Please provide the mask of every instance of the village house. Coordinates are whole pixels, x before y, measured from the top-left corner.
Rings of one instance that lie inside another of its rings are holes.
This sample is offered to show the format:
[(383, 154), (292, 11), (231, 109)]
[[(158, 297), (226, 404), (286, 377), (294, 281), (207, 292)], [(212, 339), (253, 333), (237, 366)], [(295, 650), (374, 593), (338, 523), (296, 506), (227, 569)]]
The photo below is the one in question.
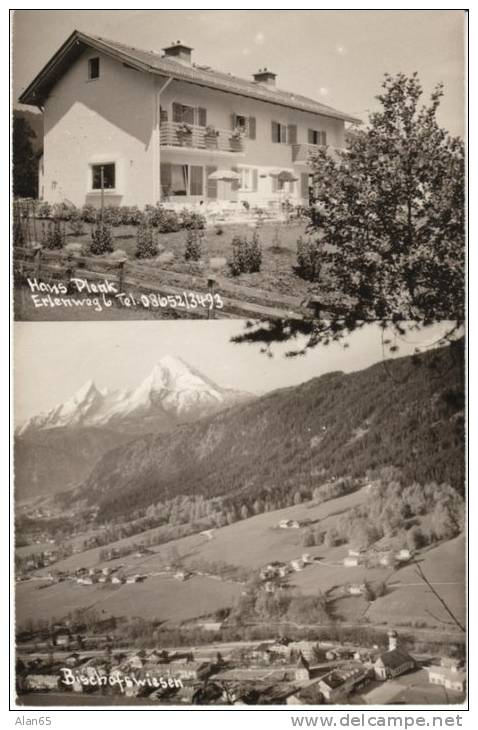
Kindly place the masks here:
[(318, 687), (327, 702), (336, 702), (345, 698), (356, 688), (363, 685), (368, 679), (369, 672), (366, 668), (356, 665), (352, 665), (334, 669), (319, 680)]
[(343, 565), (346, 567), (354, 567), (358, 566), (360, 561), (358, 556), (353, 556), (347, 555), (343, 560)]
[(397, 560), (401, 562), (405, 562), (411, 560), (412, 556), (412, 554), (410, 550), (406, 548), (402, 548), (397, 552), (395, 556)]
[(462, 693), (465, 691), (466, 673), (460, 666), (458, 660), (451, 660), (443, 659), (440, 666), (433, 665), (427, 668), (430, 683), (442, 686), (448, 690)]
[(309, 204), (309, 158), (320, 146), (345, 147), (345, 124), (358, 122), (356, 118), (313, 99), (279, 88), (274, 70), (261, 69), (248, 80), (193, 62), (193, 49), (177, 40), (160, 51), (143, 50), (78, 31), (74, 31), (23, 92), (18, 101), (40, 108), (44, 119), (44, 150), (40, 176), (40, 197), (51, 203), (70, 201), (78, 206), (89, 204), (99, 207), (103, 188), (106, 204), (143, 206), (166, 200), (171, 207), (189, 205), (275, 206), (287, 199), (293, 204)]
[(297, 520), (287, 519), (282, 519), (278, 524), (279, 528), (284, 529), (298, 529), (300, 528), (300, 524)]
[(270, 580), (274, 578), (279, 578), (286, 577), (289, 571), (289, 569), (286, 563), (279, 561), (272, 561), (262, 568), (260, 572), (260, 578), (263, 580)]
[(22, 687), (25, 691), (46, 691), (57, 690), (59, 687), (59, 675), (54, 673), (29, 673), (23, 678)]
[(362, 595), (365, 591), (366, 587), (364, 583), (355, 583), (349, 585), (347, 590), (350, 595)]
[(52, 642), (54, 646), (63, 647), (69, 647), (71, 643), (72, 639), (71, 633), (69, 629), (59, 629), (54, 632), (52, 638)]

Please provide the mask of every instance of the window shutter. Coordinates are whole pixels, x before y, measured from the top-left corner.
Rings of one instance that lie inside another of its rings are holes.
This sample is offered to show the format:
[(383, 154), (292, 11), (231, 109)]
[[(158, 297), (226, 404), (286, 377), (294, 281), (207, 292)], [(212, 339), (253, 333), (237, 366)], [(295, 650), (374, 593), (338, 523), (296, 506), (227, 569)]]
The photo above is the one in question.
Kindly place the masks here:
[(160, 121), (163, 122), (167, 122), (168, 120), (168, 114), (167, 110), (161, 107), (160, 108)]
[(183, 121), (183, 107), (180, 103), (173, 102), (172, 107), (173, 118), (173, 122), (178, 123), (179, 123)]
[(256, 139), (256, 118), (254, 117), (249, 117), (249, 139), (254, 140)]
[(280, 128), (278, 123), (274, 121), (273, 120), (271, 124), (272, 142), (278, 142), (280, 141), (279, 137), (280, 131), (279, 133)]
[(287, 126), (283, 124), (281, 124), (280, 127), (280, 142), (283, 143), (287, 143)]
[(236, 115), (237, 114), (233, 113), (231, 115), (231, 128), (233, 131), (236, 127)]
[(327, 143), (326, 137), (326, 133), (324, 130), (321, 134), (321, 144), (325, 146)]
[(199, 107), (198, 110), (198, 125), (202, 127), (206, 127), (207, 125), (207, 109)]
[(207, 198), (212, 199), (217, 199), (217, 181), (213, 179), (214, 180), (209, 180), (209, 175), (217, 171), (217, 167), (213, 166), (206, 166), (206, 192)]
[(190, 166), (190, 195), (196, 195), (201, 196), (203, 193), (203, 166)]
[(296, 125), (290, 124), (292, 125), (288, 125), (288, 143), (291, 144), (296, 144), (297, 142), (297, 125)]
[(308, 129), (308, 143), (310, 144), (314, 144), (314, 130), (310, 129)]
[(278, 181), (276, 176), (272, 176), (271, 178), (272, 186), (272, 191), (273, 193), (277, 192), (278, 186)]
[(258, 186), (258, 171), (255, 167), (252, 171), (252, 190), (253, 192), (257, 192)]
[(160, 163), (160, 171), (161, 187), (163, 194), (169, 194), (171, 186), (171, 163)]

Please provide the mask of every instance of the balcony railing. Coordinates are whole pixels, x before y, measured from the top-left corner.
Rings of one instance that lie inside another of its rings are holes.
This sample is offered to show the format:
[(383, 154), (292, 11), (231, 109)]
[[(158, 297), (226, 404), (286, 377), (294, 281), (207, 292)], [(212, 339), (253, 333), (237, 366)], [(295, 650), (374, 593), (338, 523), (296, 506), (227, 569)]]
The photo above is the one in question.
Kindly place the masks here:
[(292, 161), (297, 163), (302, 162), (307, 163), (309, 159), (312, 155), (316, 154), (321, 147), (318, 145), (306, 143), (304, 144), (296, 144), (292, 145)]
[[(320, 149), (325, 149), (324, 146), (307, 143), (297, 144), (292, 145), (292, 163), (306, 163), (309, 161), (310, 157), (317, 153)], [(337, 147), (328, 145), (327, 148), (328, 153), (335, 157), (337, 152), (343, 152), (346, 150), (342, 147)]]
[(217, 129), (215, 134), (206, 134), (206, 128), (195, 125), (188, 125), (189, 132), (184, 131), (184, 127), (181, 123), (169, 122), (162, 122), (160, 129), (160, 140), (161, 146), (191, 148), (198, 150), (206, 150), (230, 153), (239, 153), (243, 151), (244, 147), (242, 138), (236, 138), (232, 136), (232, 131)]

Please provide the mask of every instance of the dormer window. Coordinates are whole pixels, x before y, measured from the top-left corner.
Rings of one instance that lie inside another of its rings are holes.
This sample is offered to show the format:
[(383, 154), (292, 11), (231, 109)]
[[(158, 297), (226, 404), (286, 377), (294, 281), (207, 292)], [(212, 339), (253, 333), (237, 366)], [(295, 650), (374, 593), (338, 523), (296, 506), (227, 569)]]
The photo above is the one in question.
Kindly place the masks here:
[(100, 59), (97, 57), (88, 60), (88, 79), (91, 80), (99, 78), (100, 74)]

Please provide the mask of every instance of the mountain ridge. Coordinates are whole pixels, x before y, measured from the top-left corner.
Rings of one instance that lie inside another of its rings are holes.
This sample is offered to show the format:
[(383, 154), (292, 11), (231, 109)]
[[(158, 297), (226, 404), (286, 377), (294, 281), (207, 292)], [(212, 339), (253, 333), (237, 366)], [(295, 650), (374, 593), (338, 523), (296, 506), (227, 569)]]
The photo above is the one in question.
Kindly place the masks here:
[(34, 415), (16, 430), (16, 436), (20, 437), (32, 432), (62, 427), (71, 427), (118, 426), (122, 421), (147, 416), (155, 416), (180, 418), (193, 412), (198, 415), (253, 397), (243, 392), (221, 387), (180, 358), (168, 355), (162, 358), (145, 378), (135, 387), (111, 390), (107, 388), (99, 389), (92, 379), (87, 380), (72, 396), (43, 413)]
[(180, 427), (173, 432), (141, 437), (121, 448), (107, 453), (99, 460), (81, 487), (81, 495), (91, 503), (99, 503), (102, 520), (180, 494), (201, 494), (207, 497), (221, 496), (249, 507), (257, 499), (278, 503), (297, 491), (310, 492), (321, 483), (341, 477), (365, 477), (367, 471), (392, 465), (402, 471), (407, 482), (446, 481), (462, 492), (464, 479), (463, 350), (450, 346), (419, 355), (393, 359), (353, 373), (329, 373), (297, 386), (274, 391), (262, 397)]

